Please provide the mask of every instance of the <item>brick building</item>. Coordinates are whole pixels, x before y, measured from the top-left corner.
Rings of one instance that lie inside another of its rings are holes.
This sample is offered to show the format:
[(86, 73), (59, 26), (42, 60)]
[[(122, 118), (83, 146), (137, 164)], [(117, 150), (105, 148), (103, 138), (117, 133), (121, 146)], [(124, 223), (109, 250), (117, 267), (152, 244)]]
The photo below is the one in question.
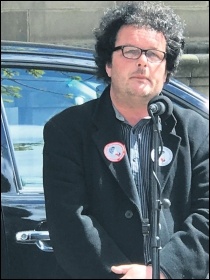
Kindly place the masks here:
[[(94, 43), (93, 30), (98, 24), (99, 20), (106, 9), (113, 6), (118, 5), (120, 1), (1, 1), (1, 38), (5, 40), (44, 42), (92, 48)], [(176, 75), (176, 78), (195, 89), (209, 96), (209, 1), (162, 1), (167, 5), (172, 6), (186, 23), (186, 48), (180, 64), (179, 70)]]

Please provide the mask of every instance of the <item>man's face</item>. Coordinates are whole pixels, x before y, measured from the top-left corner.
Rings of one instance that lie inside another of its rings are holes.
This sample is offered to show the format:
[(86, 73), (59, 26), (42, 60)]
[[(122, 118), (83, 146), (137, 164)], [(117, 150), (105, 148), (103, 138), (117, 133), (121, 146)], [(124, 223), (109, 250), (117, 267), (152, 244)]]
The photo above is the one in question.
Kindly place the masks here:
[[(138, 59), (129, 59), (123, 56), (122, 50), (117, 50), (113, 52), (111, 64), (106, 66), (107, 75), (111, 77), (111, 93), (119, 98), (126, 100), (126, 98), (135, 102), (145, 102), (145, 104), (153, 97), (160, 93), (166, 80), (167, 73), (166, 72), (166, 60), (164, 59), (160, 62), (149, 62), (144, 52)], [(162, 33), (144, 28), (140, 28), (130, 25), (121, 27), (118, 33), (115, 45), (114, 47), (126, 45), (137, 47), (145, 50), (149, 49), (158, 50), (164, 52), (166, 51), (166, 40)]]

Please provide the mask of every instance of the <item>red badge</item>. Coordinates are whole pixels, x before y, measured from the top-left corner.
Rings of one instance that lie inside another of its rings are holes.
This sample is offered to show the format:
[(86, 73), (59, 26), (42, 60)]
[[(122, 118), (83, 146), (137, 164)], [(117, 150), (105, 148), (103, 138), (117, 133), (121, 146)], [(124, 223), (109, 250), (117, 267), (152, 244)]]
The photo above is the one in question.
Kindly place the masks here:
[[(162, 154), (159, 159), (159, 166), (165, 166), (169, 164), (172, 160), (173, 159), (173, 155), (172, 151), (168, 148), (164, 146), (163, 145), (163, 150)], [(154, 148), (151, 153), (151, 157), (154, 162)], [(159, 146), (159, 152), (161, 148)]]
[(121, 160), (124, 156), (126, 152), (125, 146), (122, 143), (118, 142), (114, 142), (106, 145), (104, 149), (104, 153), (107, 159), (113, 162), (117, 162)]

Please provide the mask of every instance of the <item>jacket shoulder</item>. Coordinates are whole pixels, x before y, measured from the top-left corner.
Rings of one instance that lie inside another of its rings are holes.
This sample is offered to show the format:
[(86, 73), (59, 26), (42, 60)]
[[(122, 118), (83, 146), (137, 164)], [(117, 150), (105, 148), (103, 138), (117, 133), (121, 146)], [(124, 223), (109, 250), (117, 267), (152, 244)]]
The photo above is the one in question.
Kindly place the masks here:
[(177, 126), (179, 123), (190, 128), (193, 128), (194, 126), (194, 129), (200, 127), (200, 128), (205, 127), (209, 127), (209, 119), (206, 118), (202, 116), (202, 115), (195, 111), (194, 110), (180, 107), (178, 105), (174, 105), (173, 113), (177, 121)]

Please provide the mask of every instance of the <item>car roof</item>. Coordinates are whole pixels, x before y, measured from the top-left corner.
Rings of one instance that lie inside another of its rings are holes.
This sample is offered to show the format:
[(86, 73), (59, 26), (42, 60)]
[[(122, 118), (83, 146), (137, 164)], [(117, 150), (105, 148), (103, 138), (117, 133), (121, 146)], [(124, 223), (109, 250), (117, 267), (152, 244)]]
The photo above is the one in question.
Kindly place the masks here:
[(49, 56), (50, 58), (50, 63), (53, 64), (66, 66), (70, 65), (85, 66), (95, 69), (94, 54), (93, 50), (89, 49), (58, 45), (31, 42), (1, 41), (1, 53), (3, 62), (8, 62), (27, 63), (34, 62), (39, 63), (43, 65), (49, 65)]
[(1, 43), (1, 51), (4, 53), (8, 53), (6, 52), (13, 53), (11, 52), (15, 53), (36, 54), (49, 54), (59, 56), (65, 56), (70, 57), (74, 56), (82, 58), (85, 57), (86, 59), (90, 58), (92, 61), (93, 57), (93, 51), (94, 50), (85, 48), (68, 46), (64, 45), (60, 45), (44, 43), (28, 42), (14, 41), (10, 41), (2, 40)]

